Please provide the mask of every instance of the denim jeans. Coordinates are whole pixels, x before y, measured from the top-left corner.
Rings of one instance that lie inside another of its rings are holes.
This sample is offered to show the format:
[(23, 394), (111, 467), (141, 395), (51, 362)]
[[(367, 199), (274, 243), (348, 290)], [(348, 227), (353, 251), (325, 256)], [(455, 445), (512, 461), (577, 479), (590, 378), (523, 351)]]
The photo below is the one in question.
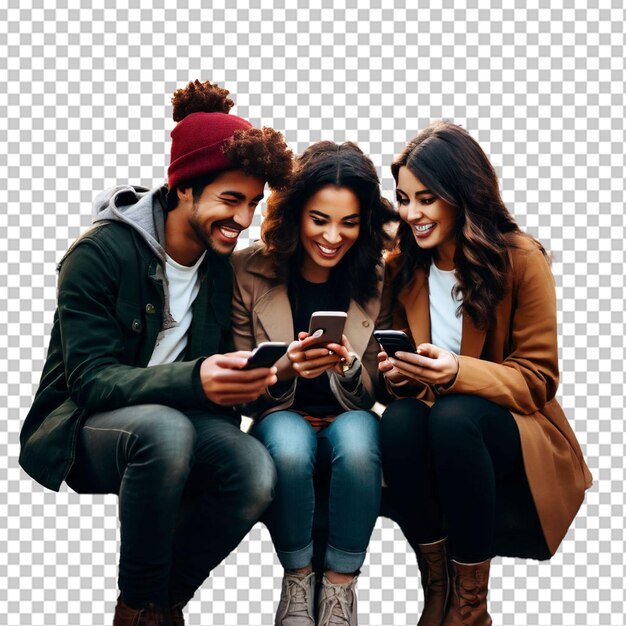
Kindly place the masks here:
[(381, 473), (378, 437), (379, 421), (373, 412), (362, 410), (348, 411), (338, 416), (329, 426), (317, 433), (301, 415), (291, 411), (283, 410), (269, 414), (253, 425), (250, 432), (266, 446), (275, 463), (278, 477), (274, 499), (263, 518), (271, 534), (280, 562), (285, 569), (295, 569), (304, 567), (311, 563), (313, 552), (312, 530), (315, 504), (314, 480), (329, 479), (329, 497), (328, 542), (325, 558), (325, 568), (342, 573), (356, 572), (363, 563), (371, 534), (379, 512), (381, 492)]
[(119, 582), (121, 594), (128, 605), (137, 609), (150, 602), (165, 606), (190, 598), (213, 569), (235, 548), (261, 515), (271, 500), (276, 477), (273, 463), (265, 448), (239, 428), (239, 420), (208, 413), (184, 413), (170, 407), (158, 405), (139, 405), (96, 414), (88, 417), (80, 433), (76, 460), (67, 479), (68, 486), (79, 492), (118, 494), (121, 535)]

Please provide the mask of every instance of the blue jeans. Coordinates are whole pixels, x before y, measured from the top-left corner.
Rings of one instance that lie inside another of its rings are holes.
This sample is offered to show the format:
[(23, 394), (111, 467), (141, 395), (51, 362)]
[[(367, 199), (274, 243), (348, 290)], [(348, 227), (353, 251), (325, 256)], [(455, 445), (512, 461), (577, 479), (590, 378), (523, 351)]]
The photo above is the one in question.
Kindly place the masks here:
[(68, 485), (78, 492), (118, 494), (121, 535), (119, 585), (122, 597), (131, 607), (138, 608), (150, 602), (164, 606), (189, 599), (209, 574), (240, 542), (261, 515), (271, 500), (276, 477), (272, 459), (255, 439), (240, 431), (238, 419), (205, 413), (185, 414), (170, 407), (158, 405), (138, 405), (88, 416), (79, 436), (76, 460), (67, 479)]
[(313, 554), (312, 530), (315, 504), (314, 480), (323, 479), (323, 474), (330, 474), (329, 498), (328, 543), (325, 558), (325, 568), (341, 573), (351, 573), (357, 571), (363, 563), (371, 534), (379, 512), (381, 492), (381, 474), (379, 444), (379, 420), (373, 412), (362, 410), (348, 411), (338, 416), (329, 426), (317, 433), (301, 415), (291, 411), (284, 410), (269, 414), (253, 425), (250, 433), (265, 445), (274, 461), (278, 477), (274, 498), (263, 519), (270, 531), (279, 560), (285, 569), (296, 569), (310, 565)]

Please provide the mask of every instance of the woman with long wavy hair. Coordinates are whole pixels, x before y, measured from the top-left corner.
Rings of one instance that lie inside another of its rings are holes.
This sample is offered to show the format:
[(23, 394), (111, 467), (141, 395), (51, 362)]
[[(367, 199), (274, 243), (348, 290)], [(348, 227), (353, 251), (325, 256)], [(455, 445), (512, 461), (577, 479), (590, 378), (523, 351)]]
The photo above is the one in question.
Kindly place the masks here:
[[(355, 584), (379, 510), (381, 483), (378, 437), (379, 419), (371, 410), (379, 381), (377, 366), (378, 345), (372, 335), (375, 326), (388, 327), (391, 320), (390, 302), (383, 294), (383, 252), (388, 239), (383, 226), (396, 218), (391, 205), (381, 197), (378, 177), (373, 163), (355, 144), (324, 141), (310, 146), (296, 162), (292, 179), (287, 188), (270, 196), (262, 228), (262, 242), (234, 254), (235, 283), (233, 305), (234, 338), (237, 349), (251, 349), (263, 340), (290, 342), (288, 353), (278, 364), (278, 382), (247, 410), (256, 420), (249, 432), (265, 444), (275, 463), (278, 477), (275, 497), (264, 518), (285, 571), (280, 602), (276, 614), (276, 626), (357, 625)], [(312, 566), (314, 547), (312, 532), (315, 504), (327, 482), (328, 540), (323, 555), (324, 566), (316, 618), (313, 603), (315, 576)], [(315, 338), (307, 335), (311, 313), (329, 309), (347, 312), (343, 341), (312, 348)]]
[(417, 554), (426, 603), (418, 626), (490, 626), (486, 601), (491, 557), (501, 555), (546, 559), (555, 552), (592, 482), (579, 446), (555, 395), (559, 381), (555, 287), (546, 251), (539, 242), (521, 231), (501, 199), (496, 172), (478, 143), (461, 126), (436, 121), (411, 140), (392, 165), (401, 224), (391, 262), (395, 298), (394, 327), (408, 331), (416, 348), (415, 352), (379, 353), (379, 366), (391, 394), (398, 398), (385, 411), (380, 425), (383, 472), (400, 525)]

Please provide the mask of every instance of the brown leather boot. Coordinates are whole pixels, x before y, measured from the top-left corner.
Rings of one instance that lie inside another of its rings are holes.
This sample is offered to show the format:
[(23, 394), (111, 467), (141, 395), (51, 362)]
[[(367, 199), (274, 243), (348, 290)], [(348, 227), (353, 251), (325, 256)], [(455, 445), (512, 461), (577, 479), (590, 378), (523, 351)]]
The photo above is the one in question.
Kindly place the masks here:
[(172, 626), (169, 611), (165, 611), (161, 608), (151, 603), (141, 609), (134, 609), (125, 604), (121, 597), (119, 597), (117, 603), (114, 617), (113, 626)]
[(439, 541), (427, 544), (419, 544), (417, 555), (422, 585), (424, 592), (424, 607), (417, 626), (441, 626), (447, 609), (449, 593), (449, 580), (446, 549), (446, 538)]
[(490, 560), (474, 564), (464, 564), (451, 560), (452, 579), (450, 605), (442, 626), (492, 626), (492, 621), (487, 611), (487, 600)]

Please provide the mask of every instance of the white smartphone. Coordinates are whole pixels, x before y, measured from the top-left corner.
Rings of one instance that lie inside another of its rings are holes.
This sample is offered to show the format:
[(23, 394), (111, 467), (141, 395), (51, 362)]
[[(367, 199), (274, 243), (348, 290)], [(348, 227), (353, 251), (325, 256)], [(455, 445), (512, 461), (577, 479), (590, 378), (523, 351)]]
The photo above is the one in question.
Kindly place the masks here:
[(330, 343), (336, 343), (341, 344), (343, 331), (347, 317), (347, 313), (343, 311), (317, 311), (311, 315), (308, 334), (316, 337), (316, 341), (309, 347), (316, 347)]

